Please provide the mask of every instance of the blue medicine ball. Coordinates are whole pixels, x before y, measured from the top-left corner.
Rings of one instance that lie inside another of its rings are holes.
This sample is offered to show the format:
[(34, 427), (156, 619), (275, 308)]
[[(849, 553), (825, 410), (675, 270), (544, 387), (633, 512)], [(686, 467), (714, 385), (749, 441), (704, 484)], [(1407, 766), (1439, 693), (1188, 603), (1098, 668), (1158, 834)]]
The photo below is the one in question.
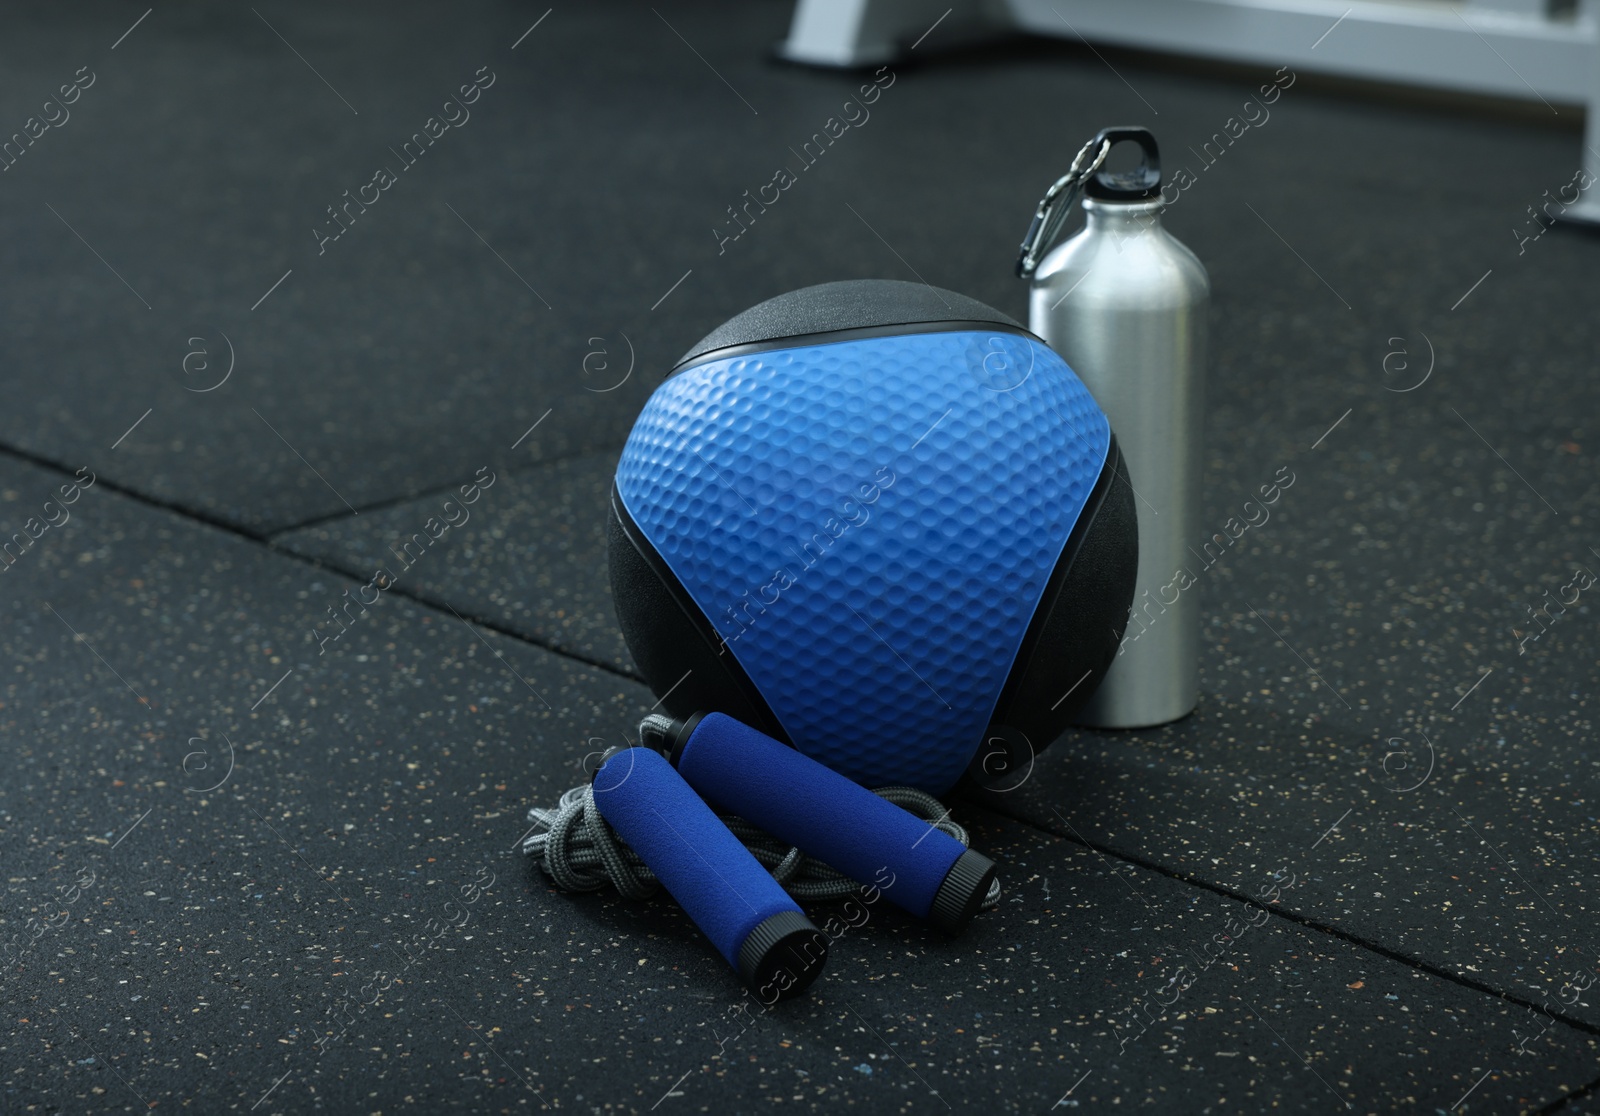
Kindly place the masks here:
[(919, 284), (880, 280), (825, 283), (770, 299), (731, 319), (692, 348), (646, 402), (621, 455), (611, 496), (608, 561), (620, 627), (648, 684), (675, 717), (712, 709), (737, 717), (868, 787), (902, 783), (943, 794), (970, 768), (1018, 767), (1059, 734), (1115, 657), (1132, 600), (1137, 566), (1136, 516), (1130, 485), (1106, 416), (1061, 357), (1012, 319), (969, 297)]

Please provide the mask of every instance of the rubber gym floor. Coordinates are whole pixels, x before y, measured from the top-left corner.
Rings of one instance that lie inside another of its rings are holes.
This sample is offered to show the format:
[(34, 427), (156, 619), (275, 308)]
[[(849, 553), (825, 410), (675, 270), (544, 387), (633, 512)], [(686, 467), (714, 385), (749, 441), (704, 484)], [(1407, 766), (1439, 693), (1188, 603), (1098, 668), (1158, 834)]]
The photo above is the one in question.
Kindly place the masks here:
[[(1529, 216), (1575, 180), (1581, 109), (1455, 103), (1264, 67), (1220, 67), (1027, 39), (949, 51), (935, 34), (876, 78), (881, 94), (762, 211), (732, 215), (873, 78), (774, 63), (790, 5), (319, 4), (10, 5), (0, 17), (6, 136), (0, 269), (7, 374), (0, 418), (1, 649), (0, 853), (6, 866), (2, 1109), (8, 1112), (856, 1111), (1585, 1112), (1600, 1110), (1600, 942), (1596, 938), (1595, 611), (1581, 574), (1600, 565), (1594, 237)], [(611, 471), (634, 416), (681, 352), (723, 320), (764, 297), (834, 278), (896, 277), (961, 291), (1025, 319), (1014, 253), (1039, 195), (1097, 128), (1146, 123), (1190, 180), (1164, 218), (1212, 276), (1204, 522), (1221, 530), (1263, 483), (1292, 475), (1268, 520), (1243, 532), (1201, 576), (1203, 698), (1192, 717), (1155, 731), (1066, 733), (1014, 792), (960, 797), (954, 814), (1002, 867), (1002, 904), (952, 941), (883, 906), (833, 944), (828, 971), (806, 997), (763, 1012), (672, 901), (561, 894), (516, 850), (527, 812), (581, 780), (583, 756), (623, 736), (652, 705), (611, 614), (602, 529)], [(371, 610), (337, 627), (330, 615), (419, 531), (404, 574)], [(469, 517), (432, 533), (453, 493), (477, 484)]]

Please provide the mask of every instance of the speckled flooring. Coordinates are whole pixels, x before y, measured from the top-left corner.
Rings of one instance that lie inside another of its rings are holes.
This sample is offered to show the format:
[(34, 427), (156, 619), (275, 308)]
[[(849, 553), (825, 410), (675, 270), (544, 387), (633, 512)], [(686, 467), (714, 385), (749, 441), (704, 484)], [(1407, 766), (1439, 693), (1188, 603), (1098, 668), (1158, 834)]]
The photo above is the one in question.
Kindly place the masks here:
[[(1600, 654), (1589, 592), (1529, 641), (1527, 610), (1600, 561), (1598, 239), (1558, 228), (1528, 240), (1527, 210), (1573, 177), (1577, 110), (1505, 116), (1390, 102), (1300, 77), (1213, 167), (1189, 158), (1271, 73), (1194, 73), (1151, 59), (1027, 42), (909, 65), (817, 167), (736, 240), (718, 244), (727, 209), (835, 111), (859, 80), (770, 64), (789, 6), (308, 5), (99, 4), (0, 12), (0, 100), (12, 130), (42, 111), (60, 116), (0, 176), (7, 406), (0, 408), (0, 535), (36, 535), (0, 573), (0, 855), (5, 861), (0, 1112), (757, 1112), (781, 1108), (1499, 1113), (1600, 1111), (1594, 685)], [(516, 851), (527, 808), (579, 781), (583, 755), (624, 733), (651, 704), (611, 616), (601, 529), (610, 470), (638, 407), (679, 353), (734, 311), (797, 285), (849, 277), (921, 278), (1024, 314), (1010, 263), (1034, 201), (1084, 136), (1122, 120), (1144, 121), (1196, 179), (1166, 218), (1213, 276), (1206, 516), (1218, 524), (1280, 468), (1296, 478), (1271, 515), (1203, 576), (1203, 700), (1194, 716), (1156, 732), (1067, 734), (1014, 792), (967, 796), (955, 810), (1002, 867), (1003, 903), (954, 942), (882, 907), (834, 944), (828, 971), (807, 997), (769, 1011), (754, 1003), (674, 904), (558, 894)], [(358, 621), (337, 627), (328, 612), (470, 483), (478, 499)], [(391, 151), (474, 80), (479, 94), (413, 166)], [(327, 212), (390, 163), (397, 179), (345, 228)]]

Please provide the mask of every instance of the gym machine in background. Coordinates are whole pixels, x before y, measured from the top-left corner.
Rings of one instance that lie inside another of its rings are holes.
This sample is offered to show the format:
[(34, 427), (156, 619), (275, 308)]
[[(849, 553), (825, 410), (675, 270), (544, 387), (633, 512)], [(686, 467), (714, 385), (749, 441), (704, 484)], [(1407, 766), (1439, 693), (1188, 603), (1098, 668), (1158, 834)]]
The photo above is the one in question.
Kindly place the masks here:
[[(1600, 86), (1600, 0), (1469, 0), (1463, 4), (1356, 0), (797, 0), (789, 34), (777, 52), (791, 62), (826, 67), (877, 66), (905, 58), (912, 51), (1019, 31), (1089, 43), (1191, 55), (1232, 62), (1278, 66), (1345, 77), (1544, 103), (1554, 113), (1576, 105), (1590, 108), (1579, 163), (1590, 181), (1600, 180)], [(1561, 215), (1566, 219), (1600, 224), (1600, 192), (1587, 191)]]

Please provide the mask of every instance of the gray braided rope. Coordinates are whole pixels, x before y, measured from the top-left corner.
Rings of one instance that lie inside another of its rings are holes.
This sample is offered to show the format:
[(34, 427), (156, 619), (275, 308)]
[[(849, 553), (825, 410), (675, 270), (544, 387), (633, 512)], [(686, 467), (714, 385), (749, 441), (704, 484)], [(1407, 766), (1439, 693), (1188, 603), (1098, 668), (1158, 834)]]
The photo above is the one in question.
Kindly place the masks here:
[[(523, 853), (537, 858), (541, 868), (561, 890), (584, 893), (604, 888), (609, 881), (625, 898), (644, 899), (656, 894), (661, 884), (649, 868), (602, 817), (594, 803), (592, 786), (585, 782), (564, 792), (555, 808), (533, 807), (526, 820), (544, 828), (523, 841)], [(823, 900), (841, 898), (857, 891), (861, 885), (734, 815), (721, 815), (721, 820), (795, 900)], [(919, 816), (966, 847), (971, 843), (966, 830), (952, 819), (937, 798), (913, 787), (881, 787), (873, 793)], [(999, 905), (1001, 888), (996, 878), (979, 908), (990, 911)]]

